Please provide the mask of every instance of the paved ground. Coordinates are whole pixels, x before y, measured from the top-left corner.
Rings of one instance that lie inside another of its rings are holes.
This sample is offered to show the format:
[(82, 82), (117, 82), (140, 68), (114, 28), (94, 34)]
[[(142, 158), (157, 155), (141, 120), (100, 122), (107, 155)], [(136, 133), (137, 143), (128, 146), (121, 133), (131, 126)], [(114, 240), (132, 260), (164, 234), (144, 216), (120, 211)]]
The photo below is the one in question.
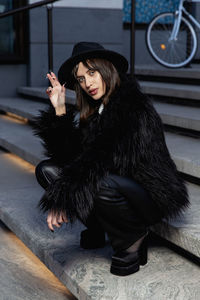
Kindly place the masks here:
[(76, 299), (45, 266), (1, 221), (0, 223), (0, 297), (1, 300), (40, 300), (44, 299), (53, 300), (74, 300)]

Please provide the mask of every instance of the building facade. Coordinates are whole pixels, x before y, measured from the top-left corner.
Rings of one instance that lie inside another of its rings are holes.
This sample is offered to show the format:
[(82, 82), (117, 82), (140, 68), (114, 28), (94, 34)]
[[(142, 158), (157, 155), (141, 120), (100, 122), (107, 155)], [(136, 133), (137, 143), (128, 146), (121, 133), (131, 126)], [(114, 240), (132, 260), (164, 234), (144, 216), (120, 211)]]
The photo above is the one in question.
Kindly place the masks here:
[[(130, 24), (124, 18), (125, 16), (123, 8), (126, 1), (130, 2), (130, 0), (103, 0), (99, 1), (89, 0), (61, 0), (53, 3), (53, 71), (56, 72), (63, 61), (70, 56), (74, 44), (79, 41), (95, 41), (103, 44), (106, 48), (117, 51), (124, 55), (130, 61)], [(48, 59), (47, 6), (42, 6), (31, 10), (25, 13), (17, 14), (13, 16), (0, 19), (0, 78), (5, 79), (0, 91), (0, 96), (11, 96), (16, 95), (16, 88), (19, 86), (47, 86), (47, 81), (45, 78), (48, 71)], [(145, 32), (147, 24), (139, 22), (136, 25), (135, 50), (135, 60), (137, 65), (144, 64), (157, 64), (150, 56), (145, 45)], [(29, 4), (37, 3), (37, 0), (0, 0), (0, 12), (2, 12)], [(136, 15), (140, 16), (141, 11), (137, 11)], [(136, 9), (138, 4), (136, 0)]]

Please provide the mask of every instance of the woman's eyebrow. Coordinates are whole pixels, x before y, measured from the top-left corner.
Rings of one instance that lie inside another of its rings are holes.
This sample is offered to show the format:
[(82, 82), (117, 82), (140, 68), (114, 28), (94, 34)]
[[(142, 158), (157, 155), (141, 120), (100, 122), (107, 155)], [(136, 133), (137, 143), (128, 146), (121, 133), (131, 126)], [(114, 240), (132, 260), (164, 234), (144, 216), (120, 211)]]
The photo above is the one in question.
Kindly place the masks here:
[[(94, 68), (87, 68), (89, 69), (85, 72), (87, 73), (92, 70), (92, 71), (96, 71), (95, 70)], [(78, 75), (80, 76), (76, 75), (76, 78), (79, 78), (85, 76), (83, 75)]]
[(76, 78), (79, 78), (85, 76), (83, 75), (76, 75)]
[(76, 78), (84, 77), (82, 76), (84, 75), (77, 76), (76, 74)]

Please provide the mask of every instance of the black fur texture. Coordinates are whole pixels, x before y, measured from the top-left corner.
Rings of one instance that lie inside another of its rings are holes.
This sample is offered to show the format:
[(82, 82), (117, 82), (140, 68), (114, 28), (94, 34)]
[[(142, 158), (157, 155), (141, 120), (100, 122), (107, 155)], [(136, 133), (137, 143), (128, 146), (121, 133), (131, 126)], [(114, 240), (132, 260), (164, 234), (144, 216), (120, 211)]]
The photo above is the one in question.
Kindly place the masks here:
[(129, 176), (141, 184), (148, 192), (151, 197), (159, 207), (164, 218), (169, 218), (179, 215), (189, 204), (186, 187), (176, 168), (169, 154), (165, 141), (162, 123), (150, 100), (140, 90), (135, 80), (131, 79), (124, 79), (119, 89), (114, 92), (100, 116), (97, 111), (89, 117), (88, 122), (77, 127), (74, 121), (76, 109), (73, 105), (66, 105), (67, 114), (63, 116), (56, 116), (54, 110), (51, 106), (48, 111), (42, 113), (35, 121), (34, 126), (35, 132), (43, 141), (46, 151), (46, 155), (62, 166), (62, 173), (59, 179), (50, 185), (40, 202), (40, 206), (44, 211), (52, 209), (58, 212), (65, 212), (72, 223), (77, 217), (82, 220), (86, 220), (93, 207), (93, 200), (99, 189), (100, 180), (110, 172), (123, 176)]

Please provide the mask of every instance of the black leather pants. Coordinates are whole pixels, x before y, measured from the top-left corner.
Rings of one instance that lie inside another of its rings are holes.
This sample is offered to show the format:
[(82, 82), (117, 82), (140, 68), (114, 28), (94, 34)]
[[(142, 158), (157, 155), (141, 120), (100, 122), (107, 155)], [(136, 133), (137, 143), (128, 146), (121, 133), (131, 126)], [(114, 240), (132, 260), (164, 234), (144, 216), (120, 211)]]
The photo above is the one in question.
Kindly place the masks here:
[[(84, 225), (90, 230), (95, 232), (98, 238), (98, 233), (106, 232), (111, 242), (112, 247), (116, 251), (125, 249), (130, 246), (147, 232), (147, 228), (148, 226), (160, 221), (162, 217), (158, 208), (148, 195), (141, 185), (129, 178), (120, 176), (114, 174), (110, 174), (101, 181), (100, 190), (94, 200), (94, 209)], [(44, 160), (36, 168), (36, 177), (40, 185), (45, 189), (47, 189), (48, 185), (58, 178), (60, 167), (56, 166), (51, 160)]]

